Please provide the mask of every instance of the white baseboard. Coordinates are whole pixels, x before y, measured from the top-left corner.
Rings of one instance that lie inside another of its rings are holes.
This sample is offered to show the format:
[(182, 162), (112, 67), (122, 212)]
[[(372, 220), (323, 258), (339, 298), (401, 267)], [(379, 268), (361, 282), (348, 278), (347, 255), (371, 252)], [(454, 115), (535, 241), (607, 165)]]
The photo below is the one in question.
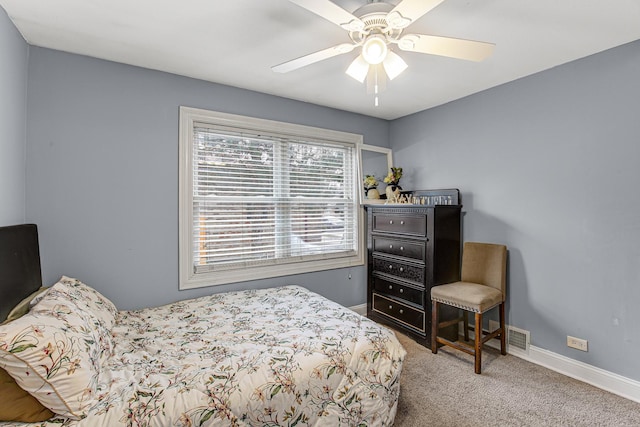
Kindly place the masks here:
[(350, 307), (348, 308), (363, 316), (366, 316), (367, 312), (367, 305), (366, 303)]
[(529, 355), (523, 354), (513, 354), (523, 359), (563, 374), (633, 401), (640, 402), (640, 382), (622, 376), (587, 364), (535, 346), (529, 346)]
[[(622, 376), (567, 357), (532, 345), (530, 345), (528, 353), (517, 348), (511, 349), (507, 346), (508, 353), (512, 355), (552, 370), (620, 396), (640, 403), (640, 382)], [(500, 345), (499, 340), (493, 339), (486, 343), (490, 347), (500, 350)]]

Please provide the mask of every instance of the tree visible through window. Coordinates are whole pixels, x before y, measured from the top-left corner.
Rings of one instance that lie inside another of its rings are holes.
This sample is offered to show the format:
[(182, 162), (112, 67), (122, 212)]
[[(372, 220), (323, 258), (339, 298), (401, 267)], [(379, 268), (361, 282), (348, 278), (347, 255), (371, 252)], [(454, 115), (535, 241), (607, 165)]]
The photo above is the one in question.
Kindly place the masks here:
[(296, 273), (358, 264), (362, 262), (358, 233), (357, 178), (355, 174), (355, 144), (353, 135), (293, 125), (231, 116), (233, 126), (229, 126), (229, 115), (222, 115), (226, 120), (220, 123), (220, 114), (196, 110), (198, 117), (193, 116), (191, 108), (181, 113), (181, 117), (182, 136), (181, 147), (183, 159), (180, 163), (189, 165), (180, 176), (190, 182), (188, 194), (183, 194), (183, 209), (189, 210), (184, 217), (190, 218), (190, 224), (182, 224), (181, 233), (190, 225), (189, 264), (189, 276), (204, 285)]

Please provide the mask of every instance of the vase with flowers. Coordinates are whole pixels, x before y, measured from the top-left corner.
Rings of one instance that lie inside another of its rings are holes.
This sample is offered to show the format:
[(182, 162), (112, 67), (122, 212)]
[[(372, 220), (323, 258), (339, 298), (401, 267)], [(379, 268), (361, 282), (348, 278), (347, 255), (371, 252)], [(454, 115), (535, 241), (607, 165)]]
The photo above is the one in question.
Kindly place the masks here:
[(399, 184), (401, 177), (402, 179), (403, 169), (396, 167), (390, 167), (391, 171), (384, 179), (384, 181), (387, 185), (385, 192), (388, 200), (394, 200), (399, 196), (402, 189)]
[(377, 179), (372, 175), (366, 175), (363, 183), (365, 192), (365, 196), (369, 199), (379, 199), (380, 195), (377, 189), (379, 184)]

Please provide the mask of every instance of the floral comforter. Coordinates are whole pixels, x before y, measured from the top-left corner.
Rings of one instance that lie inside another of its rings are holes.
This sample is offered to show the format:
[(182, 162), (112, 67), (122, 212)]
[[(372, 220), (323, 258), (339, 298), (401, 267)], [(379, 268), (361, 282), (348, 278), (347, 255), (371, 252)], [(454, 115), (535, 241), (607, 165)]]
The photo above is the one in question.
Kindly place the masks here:
[[(217, 294), (155, 308), (119, 312), (112, 332), (114, 345), (113, 354), (101, 367), (98, 381), (99, 399), (84, 419), (77, 421), (55, 417), (44, 423), (25, 425), (60, 426), (387, 426), (393, 425), (399, 392), (399, 379), (405, 352), (391, 331), (345, 308), (299, 286), (284, 286), (277, 288)], [(5, 426), (26, 424), (1, 424)]]

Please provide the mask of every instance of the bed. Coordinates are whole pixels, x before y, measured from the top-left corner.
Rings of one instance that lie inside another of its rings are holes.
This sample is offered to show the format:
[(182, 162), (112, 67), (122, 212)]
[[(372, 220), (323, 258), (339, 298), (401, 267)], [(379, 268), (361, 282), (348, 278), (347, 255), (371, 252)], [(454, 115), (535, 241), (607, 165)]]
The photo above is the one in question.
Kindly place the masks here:
[[(0, 266), (0, 321), (4, 320), (14, 307), (28, 305), (28, 312), (0, 325), (0, 366), (16, 384), (12, 386), (46, 411), (39, 416), (47, 420), (28, 423), (13, 421), (0, 422), (0, 426), (296, 426), (389, 426), (393, 424), (399, 393), (399, 380), (405, 352), (392, 331), (300, 286), (290, 285), (268, 289), (223, 293), (140, 310), (118, 311), (108, 299), (79, 279), (64, 277), (45, 291), (41, 289), (36, 227), (31, 225), (0, 228)], [(4, 390), (0, 400), (5, 401), (10, 394)], [(4, 407), (20, 406), (16, 403), (5, 402)]]

